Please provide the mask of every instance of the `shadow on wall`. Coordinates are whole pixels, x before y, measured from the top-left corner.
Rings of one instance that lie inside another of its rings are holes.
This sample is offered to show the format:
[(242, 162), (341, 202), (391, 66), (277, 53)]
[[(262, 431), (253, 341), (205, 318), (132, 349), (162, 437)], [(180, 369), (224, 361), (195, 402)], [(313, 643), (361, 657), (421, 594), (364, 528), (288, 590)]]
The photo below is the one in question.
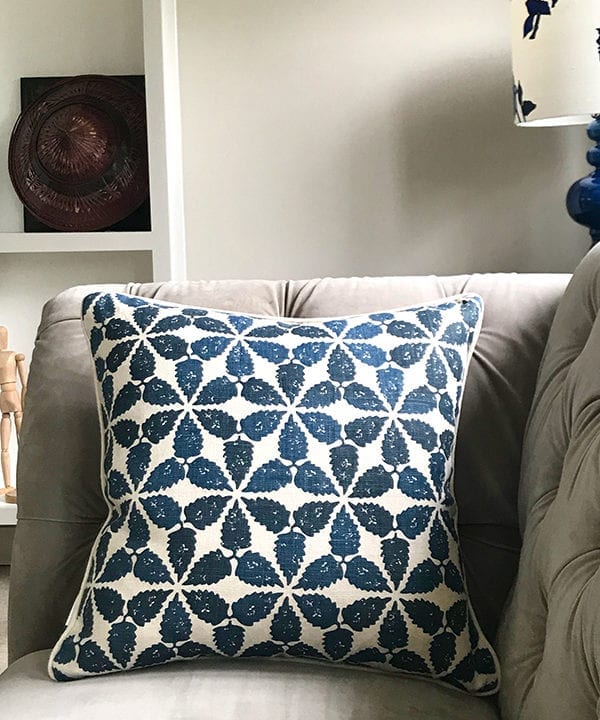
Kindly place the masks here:
[[(569, 218), (564, 207), (566, 192), (571, 182), (589, 170), (585, 164), (585, 134), (581, 128), (518, 128), (513, 124), (511, 80), (504, 62), (490, 58), (441, 68), (438, 74), (428, 73), (426, 82), (410, 83), (411, 92), (399, 101), (396, 109), (394, 145), (397, 149), (395, 186), (398, 226), (397, 244), (386, 249), (389, 256), (406, 262), (412, 272), (445, 274), (479, 271), (567, 271), (575, 266), (590, 245), (587, 233)], [(355, 226), (369, 216), (363, 203), (353, 218)], [(373, 251), (367, 242), (363, 250), (365, 268)], [(402, 272), (402, 267), (391, 267), (389, 272)], [(370, 237), (366, 227), (363, 236)]]

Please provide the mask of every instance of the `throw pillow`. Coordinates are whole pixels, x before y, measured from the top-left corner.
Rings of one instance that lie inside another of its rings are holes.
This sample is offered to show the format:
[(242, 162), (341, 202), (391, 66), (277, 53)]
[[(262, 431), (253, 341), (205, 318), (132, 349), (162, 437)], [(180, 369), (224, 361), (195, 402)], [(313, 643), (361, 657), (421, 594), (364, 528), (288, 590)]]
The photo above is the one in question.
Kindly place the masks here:
[(491, 694), (498, 686), (498, 663), (474, 616), (466, 592), (457, 535), (457, 510), (452, 487), (453, 456), (461, 396), (470, 357), (480, 328), (482, 301), (471, 294), (412, 308), (340, 318), (300, 320), (185, 307), (121, 294), (92, 294), (84, 301), (83, 316), (95, 367), (103, 442), (102, 479), (109, 514), (92, 550), (84, 582), (64, 632), (50, 656), (49, 674), (62, 680), (207, 656), (311, 658), (426, 676), (477, 694)]

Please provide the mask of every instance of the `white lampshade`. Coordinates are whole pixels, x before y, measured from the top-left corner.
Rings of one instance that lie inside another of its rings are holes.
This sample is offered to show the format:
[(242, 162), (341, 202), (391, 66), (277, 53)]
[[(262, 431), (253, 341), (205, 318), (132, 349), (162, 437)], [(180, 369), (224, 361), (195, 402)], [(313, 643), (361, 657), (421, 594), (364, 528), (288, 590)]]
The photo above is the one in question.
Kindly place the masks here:
[(525, 126), (546, 126), (590, 123), (591, 116), (600, 113), (600, 0), (511, 0), (512, 10), (513, 65), (515, 104), (515, 123)]

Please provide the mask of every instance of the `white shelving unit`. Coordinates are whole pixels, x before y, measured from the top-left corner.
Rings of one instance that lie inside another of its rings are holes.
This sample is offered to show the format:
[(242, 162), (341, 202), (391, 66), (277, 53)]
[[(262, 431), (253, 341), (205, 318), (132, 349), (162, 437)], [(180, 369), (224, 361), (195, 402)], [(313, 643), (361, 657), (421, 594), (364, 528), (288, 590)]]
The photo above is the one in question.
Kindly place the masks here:
[(151, 211), (152, 215), (153, 257), (154, 280), (168, 279), (179, 280), (186, 278), (186, 251), (185, 234), (181, 115), (178, 48), (177, 37), (177, 0), (143, 0), (144, 50), (149, 147)]
[(12, 525), (16, 524), (17, 512), (17, 506), (13, 504), (9, 504), (4, 502), (0, 504), (0, 526), (5, 525)]
[[(146, 232), (42, 233), (0, 232), (0, 267), (12, 257), (32, 255), (30, 265), (43, 273), (47, 272), (43, 258), (49, 258), (51, 253), (112, 253), (118, 265), (120, 253), (142, 252), (151, 254), (152, 279), (156, 281), (186, 279), (186, 248), (183, 203), (183, 186), (177, 31), (176, 0), (142, 0), (144, 56), (151, 209), (151, 230)], [(15, 507), (0, 502), (0, 527), (16, 524)], [(147, 255), (143, 254), (141, 263), (147, 267)], [(4, 287), (0, 285), (0, 304)], [(105, 266), (112, 265), (112, 257)]]
[(146, 232), (48, 233), (0, 232), (0, 254), (13, 253), (93, 252), (151, 251), (152, 255), (153, 280), (180, 280), (186, 277), (186, 254), (183, 203), (183, 186), (177, 31), (176, 0), (143, 0), (144, 69), (145, 73), (151, 208), (151, 230)]

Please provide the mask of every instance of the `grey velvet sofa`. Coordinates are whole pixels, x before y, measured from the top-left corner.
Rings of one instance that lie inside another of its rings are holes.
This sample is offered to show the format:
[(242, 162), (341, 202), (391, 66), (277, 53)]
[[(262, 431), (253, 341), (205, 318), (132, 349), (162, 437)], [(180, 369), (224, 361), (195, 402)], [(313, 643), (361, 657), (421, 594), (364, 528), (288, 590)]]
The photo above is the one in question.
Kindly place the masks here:
[(497, 649), (503, 667), (500, 697), (476, 698), (431, 682), (351, 668), (287, 661), (198, 661), (65, 683), (52, 682), (45, 673), (49, 649), (59, 636), (79, 586), (92, 541), (104, 519), (105, 505), (99, 485), (100, 442), (90, 360), (79, 320), (81, 301), (90, 287), (67, 290), (45, 306), (35, 347), (18, 470), (19, 518), (13, 552), (9, 612), (9, 668), (0, 678), (0, 718), (194, 718), (228, 720), (243, 718), (319, 718), (493, 720), (590, 720), (597, 717), (600, 688), (599, 640), (600, 558), (600, 320), (600, 249), (588, 254), (570, 282), (567, 275), (494, 274), (432, 277), (327, 279), (306, 281), (214, 281), (115, 286), (111, 289), (177, 302), (280, 316), (320, 317), (387, 309), (467, 291), (483, 296), (486, 316), (468, 376), (458, 436), (455, 476), (462, 550), (470, 597), (482, 627)]

